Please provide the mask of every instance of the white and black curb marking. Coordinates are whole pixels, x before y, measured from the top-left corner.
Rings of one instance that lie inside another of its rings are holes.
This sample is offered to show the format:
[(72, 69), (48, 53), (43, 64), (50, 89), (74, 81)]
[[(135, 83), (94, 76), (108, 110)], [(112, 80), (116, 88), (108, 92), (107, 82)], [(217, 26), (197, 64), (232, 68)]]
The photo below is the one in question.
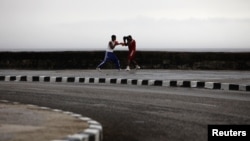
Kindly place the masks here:
[[(52, 140), (53, 141), (102, 141), (103, 139), (103, 130), (102, 125), (98, 122), (88, 117), (83, 117), (82, 115), (73, 113), (72, 112), (64, 111), (63, 111), (59, 109), (52, 109), (48, 107), (42, 107), (35, 105), (30, 104), (26, 104), (27, 106), (36, 107), (41, 108), (39, 109), (46, 110), (56, 112), (69, 115), (80, 120), (88, 123), (89, 124), (88, 128), (81, 131), (72, 135), (69, 135), (64, 138), (60, 139)], [(7, 100), (0, 100), (0, 103), (10, 103), (16, 105), (20, 104), (22, 103), (16, 102), (11, 102)]]
[(238, 84), (223, 83), (213, 82), (196, 81), (180, 80), (158, 80), (138, 79), (117, 78), (103, 78), (83, 77), (71, 77), (51, 76), (0, 76), (0, 81), (12, 81), (33, 82), (42, 82), (59, 83), (57, 82), (66, 83), (73, 83), (94, 84), (124, 84), (128, 85), (149, 86), (155, 86), (174, 87), (178, 87), (195, 88), (216, 89), (221, 90), (225, 90), (246, 91), (250, 91), (250, 85)]

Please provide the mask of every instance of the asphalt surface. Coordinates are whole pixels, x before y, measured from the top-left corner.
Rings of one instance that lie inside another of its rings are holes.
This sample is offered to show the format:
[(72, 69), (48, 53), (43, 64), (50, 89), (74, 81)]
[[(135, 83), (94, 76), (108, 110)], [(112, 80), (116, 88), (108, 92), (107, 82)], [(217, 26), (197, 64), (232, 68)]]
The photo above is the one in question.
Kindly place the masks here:
[[(154, 141), (156, 140), (163, 141), (167, 140), (172, 141), (185, 140), (200, 141), (207, 140), (207, 125), (212, 124), (250, 124), (250, 99), (249, 92), (212, 90), (184, 88), (172, 88), (137, 86), (89, 84), (44, 83), (16, 82), (0, 82), (0, 99), (6, 99), (12, 101), (16, 101), (28, 104), (32, 104), (70, 111), (88, 116), (98, 121), (103, 125), (104, 131), (104, 141)], [(241, 72), (233, 71), (192, 71), (170, 70), (148, 70), (132, 71), (128, 72), (124, 71), (104, 70), (101, 72), (94, 70), (70, 70), (48, 71), (6, 70), (0, 70), (0, 75), (9, 75), (68, 76), (101, 77), (107, 78), (108, 77), (152, 79), (199, 80), (243, 84), (249, 84), (250, 80), (250, 73), (246, 71)]]

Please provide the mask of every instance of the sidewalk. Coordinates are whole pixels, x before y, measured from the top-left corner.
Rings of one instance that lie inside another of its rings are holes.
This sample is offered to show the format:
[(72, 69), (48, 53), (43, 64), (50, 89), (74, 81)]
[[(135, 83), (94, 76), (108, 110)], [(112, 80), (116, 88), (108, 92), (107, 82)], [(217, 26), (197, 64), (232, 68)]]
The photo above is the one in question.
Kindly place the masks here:
[[(85, 132), (87, 133), (91, 125), (89, 121), (92, 119), (90, 119), (81, 117), (80, 115), (74, 114), (70, 112), (64, 112), (60, 110), (57, 110), (44, 107), (40, 107), (33, 105), (26, 105), (18, 103), (9, 102), (4, 100), (0, 100), (0, 141), (28, 141), (32, 140), (41, 141), (55, 141), (59, 139), (63, 141), (64, 140), (66, 141), (72, 139), (76, 139), (75, 134), (81, 132)], [(85, 135), (85, 137), (90, 137), (90, 133), (88, 136)]]

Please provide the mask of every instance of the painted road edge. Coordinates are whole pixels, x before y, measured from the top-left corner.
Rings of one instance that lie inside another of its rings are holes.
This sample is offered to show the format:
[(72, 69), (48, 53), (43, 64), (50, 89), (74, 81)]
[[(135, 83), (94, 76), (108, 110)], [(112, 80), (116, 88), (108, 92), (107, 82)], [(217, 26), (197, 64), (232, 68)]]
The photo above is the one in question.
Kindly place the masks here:
[(0, 76), (0, 81), (14, 81), (19, 82), (17, 81), (26, 82), (43, 82), (58, 83), (62, 82), (63, 83), (73, 83), (94, 84), (125, 84), (129, 85), (148, 86), (154, 86), (173, 87), (177, 87), (196, 88), (215, 89), (220, 90), (224, 90), (245, 91), (250, 91), (250, 85), (242, 84), (225, 83), (213, 82), (198, 81), (180, 80), (161, 80), (141, 79), (137, 79), (117, 78), (107, 78), (87, 77), (72, 77), (52, 76), (25, 76), (19, 75), (15, 76), (8, 75), (4, 76)]
[[(67, 111), (65, 111), (58, 109), (54, 109), (47, 107), (43, 107), (31, 104), (24, 104), (28, 106), (35, 107), (37, 107), (43, 110), (47, 110), (49, 111), (56, 112), (64, 114), (71, 116), (80, 120), (88, 123), (88, 128), (84, 129), (84, 130), (77, 133), (71, 135), (67, 135), (61, 139), (50, 140), (53, 141), (102, 141), (103, 139), (103, 129), (102, 125), (98, 122), (88, 117), (83, 117), (82, 115)], [(16, 102), (14, 102), (6, 100), (0, 100), (0, 103), (8, 103), (16, 105), (21, 104), (22, 104), (24, 103)]]

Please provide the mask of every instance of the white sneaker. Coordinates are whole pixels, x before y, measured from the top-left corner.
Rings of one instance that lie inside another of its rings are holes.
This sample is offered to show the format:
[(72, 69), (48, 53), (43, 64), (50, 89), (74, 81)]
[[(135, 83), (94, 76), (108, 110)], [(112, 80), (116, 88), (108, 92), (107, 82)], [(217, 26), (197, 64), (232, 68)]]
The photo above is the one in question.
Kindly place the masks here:
[(125, 70), (128, 71), (130, 71), (130, 67), (128, 65)]
[(96, 68), (96, 70), (101, 71), (101, 69), (100, 68)]
[(138, 65), (136, 65), (136, 69), (140, 69), (140, 66)]

